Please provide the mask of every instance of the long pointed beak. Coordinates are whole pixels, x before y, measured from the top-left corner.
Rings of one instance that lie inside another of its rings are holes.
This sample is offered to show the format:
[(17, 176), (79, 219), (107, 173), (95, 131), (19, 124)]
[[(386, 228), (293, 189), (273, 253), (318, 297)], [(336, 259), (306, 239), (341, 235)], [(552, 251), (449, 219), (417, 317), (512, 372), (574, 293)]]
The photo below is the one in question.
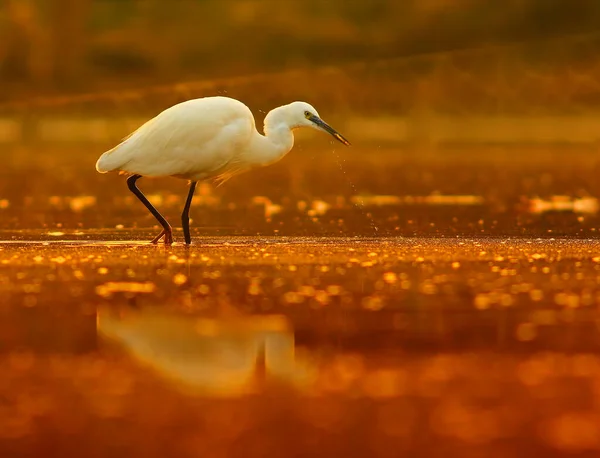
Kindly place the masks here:
[(350, 142), (334, 129), (321, 119), (316, 116), (312, 116), (308, 119), (312, 122), (317, 126), (326, 132), (330, 134), (337, 140), (347, 146), (351, 146)]

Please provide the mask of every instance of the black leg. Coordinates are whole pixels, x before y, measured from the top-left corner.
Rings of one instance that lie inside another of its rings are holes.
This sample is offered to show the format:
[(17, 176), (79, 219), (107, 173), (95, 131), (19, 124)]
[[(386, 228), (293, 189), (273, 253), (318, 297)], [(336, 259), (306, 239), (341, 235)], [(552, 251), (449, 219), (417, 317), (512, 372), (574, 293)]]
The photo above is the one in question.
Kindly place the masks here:
[(146, 207), (158, 221), (164, 229), (156, 238), (152, 240), (152, 243), (157, 243), (164, 235), (164, 244), (173, 244), (172, 235), (172, 229), (170, 225), (167, 221), (156, 209), (136, 186), (136, 182), (142, 175), (132, 175), (127, 180), (127, 185), (130, 190)]
[(183, 211), (181, 216), (182, 224), (184, 235), (185, 242), (187, 245), (191, 244), (191, 239), (189, 225), (189, 212), (191, 204), (195, 190), (197, 182), (193, 181), (190, 184), (189, 191)]

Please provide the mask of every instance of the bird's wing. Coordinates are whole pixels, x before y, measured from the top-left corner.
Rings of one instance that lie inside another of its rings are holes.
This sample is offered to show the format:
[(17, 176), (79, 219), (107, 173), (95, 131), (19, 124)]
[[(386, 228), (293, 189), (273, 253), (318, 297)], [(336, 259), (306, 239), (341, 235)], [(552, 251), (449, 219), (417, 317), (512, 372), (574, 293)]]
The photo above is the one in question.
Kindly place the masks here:
[(240, 103), (226, 103), (222, 101), (206, 99), (195, 99), (169, 108), (142, 126), (111, 151), (107, 153), (113, 162), (118, 164), (114, 169), (146, 176), (175, 176), (198, 179), (207, 178), (222, 173), (228, 164), (237, 162), (237, 157), (250, 140), (254, 128), (254, 119), (248, 108)]

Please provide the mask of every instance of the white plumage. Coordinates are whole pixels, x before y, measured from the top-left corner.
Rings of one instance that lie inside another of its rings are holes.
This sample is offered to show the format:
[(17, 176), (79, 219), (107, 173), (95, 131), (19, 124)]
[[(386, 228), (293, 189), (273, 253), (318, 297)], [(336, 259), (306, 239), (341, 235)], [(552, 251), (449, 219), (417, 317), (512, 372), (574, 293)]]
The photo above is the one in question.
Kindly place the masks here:
[(152, 242), (156, 243), (163, 235), (167, 244), (172, 243), (171, 227), (136, 187), (135, 182), (142, 176), (152, 177), (169, 176), (191, 180), (190, 190), (182, 218), (185, 240), (188, 245), (191, 241), (189, 235), (189, 208), (197, 180), (212, 179), (223, 182), (232, 176), (254, 167), (267, 165), (279, 160), (292, 149), (294, 141), (292, 130), (301, 127), (311, 127), (328, 132), (341, 142), (349, 146), (348, 141), (322, 120), (312, 106), (304, 102), (296, 102), (276, 108), (265, 117), (264, 128), (265, 136), (257, 132), (253, 115), (247, 106), (234, 99), (223, 97), (209, 97), (185, 101), (166, 109), (127, 137), (117, 146), (101, 155), (96, 164), (97, 171), (101, 173), (118, 171), (130, 174), (128, 181), (129, 188), (146, 206), (163, 226), (163, 231)]
[(244, 155), (244, 148), (256, 131), (254, 119), (248, 107), (236, 100), (222, 97), (215, 97), (191, 100), (172, 106), (144, 124), (115, 147), (101, 156), (97, 163), (96, 169), (101, 173), (118, 170), (150, 177), (165, 176), (174, 176), (194, 180), (200, 180), (217, 175), (233, 163), (239, 162)]

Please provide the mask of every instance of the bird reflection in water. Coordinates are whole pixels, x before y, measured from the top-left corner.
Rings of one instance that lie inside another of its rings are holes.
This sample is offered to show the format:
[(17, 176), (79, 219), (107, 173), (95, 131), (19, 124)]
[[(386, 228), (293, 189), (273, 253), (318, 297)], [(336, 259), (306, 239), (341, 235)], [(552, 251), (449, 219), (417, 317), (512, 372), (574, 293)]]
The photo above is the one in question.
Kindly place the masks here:
[(216, 396), (239, 396), (259, 391), (263, 381), (276, 380), (300, 389), (309, 384), (311, 371), (308, 364), (296, 360), (293, 329), (286, 318), (278, 315), (262, 316), (249, 316), (230, 318), (208, 318), (177, 314), (165, 311), (146, 308), (111, 307), (103, 306), (97, 310), (97, 331), (100, 338), (120, 345), (135, 359), (171, 381), (188, 394)]

